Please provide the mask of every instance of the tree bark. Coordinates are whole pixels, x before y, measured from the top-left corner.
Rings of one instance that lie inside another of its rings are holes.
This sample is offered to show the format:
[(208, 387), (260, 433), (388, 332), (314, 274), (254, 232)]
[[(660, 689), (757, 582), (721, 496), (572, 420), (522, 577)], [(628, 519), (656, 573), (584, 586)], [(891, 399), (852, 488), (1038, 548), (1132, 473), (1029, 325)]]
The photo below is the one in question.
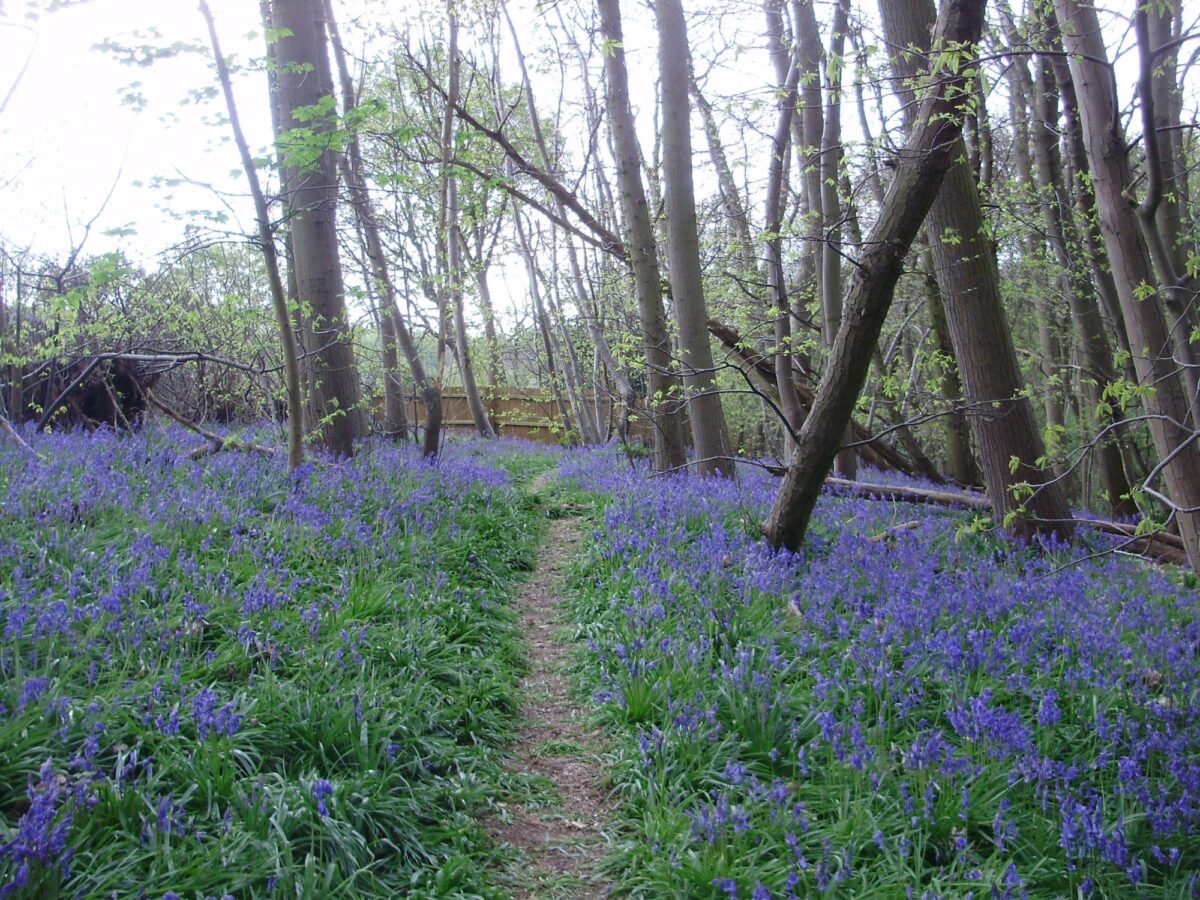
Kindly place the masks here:
[(1073, 0), (1054, 0), (1081, 117), (1082, 134), (1096, 192), (1101, 230), (1116, 284), (1140, 384), (1145, 387), (1144, 404), (1151, 419), (1149, 425), (1185, 549), (1193, 569), (1200, 568), (1200, 451), (1193, 432), (1184, 425), (1190, 410), (1170, 349), (1170, 339), (1157, 294), (1143, 295), (1143, 285), (1155, 285), (1149, 254), (1136, 214), (1123, 195), (1132, 179), (1106, 52), (1095, 9)]
[(559, 410), (565, 437), (568, 443), (573, 443), (573, 432), (569, 408), (563, 396), (555, 361), (555, 353), (549, 323), (541, 293), (534, 257), (522, 223), (520, 210), (514, 209), (513, 213), (519, 248), (524, 261), (531, 294), (535, 304), (535, 316), (546, 356), (552, 394)]
[(300, 301), (311, 306), (313, 317), (311, 329), (315, 343), (312, 390), (317, 416), (313, 423), (326, 449), (337, 457), (351, 458), (355, 440), (363, 435), (360, 385), (350, 337), (336, 229), (337, 182), (335, 152), (326, 139), (337, 123), (333, 109), (323, 112), (323, 104), (332, 99), (332, 81), (326, 53), (324, 11), (320, 0), (273, 0), (272, 13), (274, 26), (280, 35), (276, 45), (279, 63), (278, 81), (282, 109), (287, 113), (277, 138), (287, 148), (292, 127), (312, 130), (303, 140), (311, 154), (313, 141), (325, 143), (310, 164), (300, 162), (298, 153), (288, 153), (286, 203), (290, 217), (296, 277)]
[(647, 370), (649, 396), (647, 407), (654, 427), (655, 469), (664, 472), (686, 467), (686, 459), (680, 398), (681, 388), (672, 358), (662, 295), (662, 280), (655, 237), (642, 181), (634, 119), (629, 99), (628, 76), (625, 61), (619, 0), (598, 0), (603, 41), (608, 49), (604, 62), (608, 88), (606, 102), (617, 170), (616, 174), (625, 229), (626, 243), (638, 306)]
[[(346, 180), (351, 201), (364, 241), (364, 248), (371, 270), (371, 275), (382, 295), (380, 317), (384, 348), (385, 382), (385, 431), (394, 434), (406, 418), (403, 393), (395, 376), (397, 343), (404, 355), (425, 408), (425, 425), (421, 452), (429, 459), (439, 452), (443, 414), (441, 394), (437, 386), (429, 377), (407, 324), (401, 315), (394, 283), (367, 185), (358, 136), (353, 133), (346, 154)], [(331, 0), (324, 0), (343, 97), (343, 114), (348, 115), (355, 105), (352, 81), (331, 9)]]
[(703, 289), (692, 173), (692, 153), (688, 88), (688, 44), (686, 20), (681, 0), (657, 0), (654, 5), (659, 37), (659, 59), (663, 115), (663, 165), (668, 223), (668, 252), (673, 303), (681, 348), (683, 380), (688, 390), (688, 406), (696, 453), (696, 471), (702, 475), (733, 476), (724, 413), (715, 386), (713, 358), (706, 325), (708, 319)]
[[(947, 170), (961, 155), (962, 106), (965, 93), (964, 64), (950, 71), (939, 53), (911, 129), (881, 210), (852, 279), (842, 321), (811, 409), (763, 529), (771, 546), (795, 551), (802, 544), (813, 510), (862, 387), (907, 253)], [(961, 48), (977, 44), (983, 24), (983, 0), (947, 0), (937, 27), (933, 46)]]
[[(1082, 365), (1080, 381), (1092, 422), (1105, 430), (1120, 420), (1103, 392), (1117, 378), (1111, 347), (1100, 312), (1095, 286), (1085, 267), (1072, 254), (1080, 245), (1054, 132), (1058, 119), (1058, 106), (1053, 76), (1045, 59), (1034, 60), (1034, 75), (1029, 77), (1023, 61), (1014, 61), (1013, 71), (1019, 80), (1020, 90), (1032, 99), (1031, 140), (1042, 214), (1048, 240), (1057, 263), (1059, 287), (1069, 302), (1077, 355)], [(1095, 452), (1100, 483), (1115, 517), (1132, 517), (1137, 511), (1123, 463), (1119, 436), (1115, 434), (1100, 443)]]
[[(845, 37), (849, 12), (849, 0), (837, 0), (832, 21), (829, 53), (825, 63), (825, 83), (826, 105), (820, 144), (820, 180), (822, 222), (821, 263), (821, 301), (829, 328), (829, 343), (840, 324), (843, 299), (842, 259), (842, 203), (838, 191), (843, 151), (841, 144), (841, 90)], [(857, 473), (857, 458), (854, 449), (844, 449), (836, 456), (834, 470), (837, 476), (853, 480)], [(848, 431), (845, 438), (850, 441), (851, 437)]]
[(257, 170), (241, 128), (227, 65), (222, 54), (213, 19), (205, 0), (200, 0), (199, 8), (205, 19), (231, 126), (255, 207), (259, 242), (265, 265), (284, 358), (284, 374), (288, 413), (288, 468), (292, 471), (303, 463), (303, 398), (296, 338), (294, 334), (285, 291), (279, 268), (277, 251), (268, 206), (257, 177)]
[(448, 79), (442, 133), (442, 165), (444, 230), (442, 236), (446, 283), (446, 298), (453, 311), (456, 354), (468, 407), (476, 430), (482, 438), (496, 438), (476, 382), (465, 319), (462, 264), (462, 243), (458, 196), (458, 179), (452, 167), (455, 141), (455, 110), (459, 100), (460, 59), (458, 49), (458, 17), (456, 0), (447, 0), (448, 48)]
[[(957, 162), (947, 171), (929, 214), (927, 227), (951, 339), (973, 417), (987, 492), (1006, 527), (1020, 535), (1039, 533), (1070, 534), (1073, 522), (1061, 488), (1041, 462), (1045, 454), (1031, 406), (1024, 389), (1002, 303), (997, 263), (983, 221), (978, 190), (960, 134), (954, 149)], [(927, 50), (936, 13), (931, 0), (883, 0), (880, 13), (889, 45), (897, 49), (891, 63), (898, 82), (920, 76), (920, 54)], [(913, 91), (901, 88), (901, 103), (911, 118)], [(1017, 496), (1027, 485), (1033, 487), (1030, 496)]]

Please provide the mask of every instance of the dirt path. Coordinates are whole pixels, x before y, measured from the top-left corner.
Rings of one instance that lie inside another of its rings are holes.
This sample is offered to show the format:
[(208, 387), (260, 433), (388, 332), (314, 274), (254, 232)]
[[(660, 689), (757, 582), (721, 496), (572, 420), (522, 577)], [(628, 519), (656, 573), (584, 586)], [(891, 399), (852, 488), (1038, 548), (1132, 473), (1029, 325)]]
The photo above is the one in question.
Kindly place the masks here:
[[(499, 803), (500, 812), (488, 826), (496, 843), (516, 851), (516, 858), (506, 880), (517, 898), (587, 898), (604, 896), (606, 890), (597, 870), (606, 850), (607, 801), (598, 759), (599, 737), (587, 727), (586, 714), (572, 699), (566, 669), (572, 647), (567, 616), (561, 605), (565, 590), (566, 566), (581, 535), (578, 524), (571, 517), (553, 520), (547, 539), (539, 550), (535, 571), (514, 605), (529, 646), (529, 671), (522, 681), (521, 725), (511, 752), (511, 769), (523, 782), (550, 787), (521, 802)], [(543, 476), (530, 487), (530, 493), (539, 493), (546, 483)]]

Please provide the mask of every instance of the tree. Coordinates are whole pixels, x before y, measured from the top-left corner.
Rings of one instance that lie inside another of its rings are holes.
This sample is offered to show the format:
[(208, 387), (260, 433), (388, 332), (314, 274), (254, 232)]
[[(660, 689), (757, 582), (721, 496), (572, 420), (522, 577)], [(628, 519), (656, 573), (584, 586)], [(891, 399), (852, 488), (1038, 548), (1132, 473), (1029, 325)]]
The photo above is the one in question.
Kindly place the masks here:
[[(402, 414), (404, 399), (399, 394), (399, 383), (394, 370), (397, 363), (395, 345), (399, 344), (421, 396), (426, 411), (421, 453), (430, 459), (439, 452), (443, 414), (441, 393), (428, 374), (408, 326), (400, 312), (395, 285), (368, 188), (359, 137), (356, 130), (350, 137), (344, 160), (347, 185), (369, 263), (370, 274), (381, 294), (380, 322), (385, 354), (385, 430), (397, 431), (394, 424)], [(344, 116), (352, 116), (356, 106), (352, 80), (332, 13), (331, 0), (324, 0), (342, 91)], [(395, 410), (395, 405), (401, 406), (400, 415)]]
[(311, 311), (311, 331), (315, 340), (312, 392), (314, 423), (326, 448), (337, 457), (352, 457), (355, 440), (363, 435), (364, 414), (357, 369), (350, 337), (336, 227), (337, 190), (336, 159), (339, 132), (330, 70), (326, 52), (326, 27), (322, 0), (274, 0), (272, 7), (281, 108), (288, 114), (277, 137), (284, 149), (286, 176), (286, 206), (290, 219), (298, 297)]
[(619, 0), (598, 0), (604, 46), (607, 87), (607, 109), (614, 148), (618, 189), (624, 221), (628, 261), (633, 277), (646, 359), (650, 414), (654, 424), (655, 466), (658, 471), (669, 471), (686, 466), (682, 416), (678, 398), (678, 379), (675, 375), (663, 302), (658, 252), (642, 179), (633, 114), (630, 105)]
[(231, 125), (255, 206), (259, 242), (267, 270), (273, 307), (275, 311), (284, 357), (284, 370), (288, 409), (288, 463), (290, 470), (299, 467), (303, 460), (303, 425), (302, 392), (296, 340), (294, 335), (278, 261), (278, 256), (267, 203), (258, 180), (257, 171), (241, 128), (227, 66), (222, 55), (214, 22), (205, 0), (200, 0), (199, 8), (206, 22), (215, 61)]
[(930, 69), (904, 146), (878, 218), (867, 239), (850, 284), (842, 321), (836, 336), (810, 412), (801, 429), (797, 443), (762, 531), (773, 547), (797, 550), (804, 539), (811, 515), (838, 450), (869, 369), (870, 362), (909, 249), (948, 170), (960, 159), (962, 125), (968, 103), (969, 75), (984, 19), (984, 0), (947, 0), (934, 33)]
[(442, 226), (441, 230), (443, 275), (448, 288), (448, 300), (453, 309), (455, 341), (460, 372), (468, 405), (476, 430), (481, 437), (496, 438), (476, 382), (467, 332), (464, 306), (462, 252), (463, 242), (458, 195), (458, 177), (452, 166), (455, 153), (455, 108), (459, 100), (459, 84), (461, 64), (458, 48), (458, 16), (455, 0), (447, 0), (448, 42), (448, 83), (442, 133)]
[[(1177, 520), (1188, 558), (1194, 569), (1200, 568), (1200, 446), (1196, 444), (1197, 432), (1188, 423), (1190, 408), (1171, 350), (1172, 345), (1146, 240), (1137, 213), (1125, 197), (1132, 184), (1126, 143), (1103, 39), (1095, 9), (1073, 0), (1055, 0), (1055, 8), (1078, 102), (1084, 143), (1096, 196), (1101, 231), (1116, 284), (1138, 380), (1138, 392), (1145, 407), (1154, 444), (1160, 460), (1143, 489), (1167, 503)], [(1148, 484), (1160, 474), (1164, 477), (1169, 498)]]
[(688, 91), (688, 42), (686, 20), (681, 0), (656, 0), (654, 7), (658, 29), (663, 122), (663, 168), (667, 217), (668, 256), (674, 315), (678, 326), (683, 379), (688, 391), (688, 405), (697, 461), (697, 471), (701, 474), (733, 476), (733, 462), (730, 458), (726, 425), (719, 395), (715, 391), (714, 366), (707, 328), (708, 316), (704, 297), (692, 171), (692, 153)]
[[(1011, 335), (1002, 305), (998, 267), (982, 216), (978, 188), (969, 165), (965, 144), (958, 136), (952, 163), (932, 204), (926, 224), (954, 351), (971, 408), (987, 492), (998, 515), (1017, 534), (1049, 533), (1070, 534), (1072, 519), (1061, 486), (1043, 464), (1045, 451), (1017, 363)], [(929, 48), (929, 37), (936, 15), (932, 0), (882, 0), (881, 16), (889, 45), (893, 47), (892, 66), (898, 81), (911, 83), (920, 76), (921, 57)], [(907, 119), (913, 114), (912, 89), (900, 89)], [(1024, 485), (1033, 485), (1032, 494), (1023, 495)]]

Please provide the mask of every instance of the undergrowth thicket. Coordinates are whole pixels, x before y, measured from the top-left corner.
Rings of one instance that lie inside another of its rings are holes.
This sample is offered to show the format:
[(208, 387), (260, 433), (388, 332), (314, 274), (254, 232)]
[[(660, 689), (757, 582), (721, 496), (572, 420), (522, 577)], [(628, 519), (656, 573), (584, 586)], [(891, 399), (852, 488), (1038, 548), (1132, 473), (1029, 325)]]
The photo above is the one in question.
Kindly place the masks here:
[(683, 477), (648, 479), (620, 459), (572, 454), (559, 465), (566, 499), (595, 506), (595, 540), (576, 571), (574, 609), (586, 650), (578, 674), (616, 745), (613, 774), (625, 839), (610, 861), (618, 893), (644, 897), (976, 897), (1190, 897), (1200, 894), (1200, 618), (1196, 595), (1144, 563), (1110, 556), (1072, 564), (1079, 548), (1028, 549), (996, 536), (965, 533), (963, 515), (860, 499), (823, 497), (806, 552), (796, 557), (772, 555), (756, 534), (773, 486), (767, 478), (745, 474), (740, 484)]
[(497, 747), (510, 731), (521, 664), (520, 639), (506, 605), (511, 583), (530, 568), (541, 525), (515, 480), (549, 464), (547, 454), (533, 447), (453, 445), (434, 468), (406, 448), (378, 448), (346, 464), (311, 463), (289, 476), (280, 460), (231, 451), (195, 464), (187, 459), (187, 437), (153, 431), (137, 438), (69, 435), (37, 438), (41, 459), (0, 446), (0, 897), (489, 896), (486, 841), (475, 815), (504, 785)]

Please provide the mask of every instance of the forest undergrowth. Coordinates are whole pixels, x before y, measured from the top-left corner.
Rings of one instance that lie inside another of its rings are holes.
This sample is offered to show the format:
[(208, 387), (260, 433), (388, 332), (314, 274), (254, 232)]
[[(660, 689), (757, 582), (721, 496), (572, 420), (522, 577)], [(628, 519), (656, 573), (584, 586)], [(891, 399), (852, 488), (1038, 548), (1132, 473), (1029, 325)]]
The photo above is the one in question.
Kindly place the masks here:
[[(1200, 890), (1200, 607), (1181, 574), (1113, 553), (1079, 562), (1094, 547), (1025, 546), (977, 529), (965, 513), (826, 494), (804, 553), (776, 555), (757, 533), (773, 485), (767, 474), (747, 469), (737, 481), (653, 476), (615, 451), (560, 451), (507, 442), (453, 442), (433, 466), (409, 448), (376, 447), (341, 465), (318, 459), (287, 475), (282, 460), (233, 450), (192, 462), (186, 434), (150, 428), (139, 437), (47, 435), (30, 438), (38, 456), (0, 444), (0, 897), (506, 897), (495, 874), (511, 862), (480, 822), (535, 786), (513, 774), (504, 757), (517, 732), (526, 644), (508, 603), (531, 568), (549, 514), (584, 516), (585, 539), (567, 585), (578, 648), (573, 670), (580, 704), (606, 732), (614, 813), (606, 877), (617, 897), (1194, 897)], [(547, 505), (521, 486), (558, 463)]]
[(1111, 554), (1080, 563), (1083, 547), (1022, 546), (996, 534), (975, 534), (965, 514), (827, 494), (821, 499), (808, 547), (796, 557), (768, 552), (757, 532), (773, 488), (766, 474), (745, 473), (739, 483), (684, 477), (648, 477), (615, 455), (569, 453), (558, 467), (564, 489), (595, 508), (594, 534), (574, 576), (576, 620), (588, 649), (577, 670), (615, 744), (614, 779), (624, 840), (610, 860), (619, 893), (642, 897), (1115, 898), (1200, 896), (1200, 605), (1176, 574)]
[(187, 458), (191, 437), (151, 429), (136, 437), (61, 435), (30, 438), (41, 459), (0, 444), (0, 897), (396, 897), (496, 895), (486, 876), (491, 851), (477, 818), (498, 793), (512, 793), (498, 750), (511, 734), (522, 662), (521, 640), (507, 602), (514, 581), (528, 572), (543, 525), (517, 482), (550, 463), (545, 451), (513, 444), (452, 446), (435, 467), (421, 462), (414, 448), (378, 448), (345, 464), (309, 463), (289, 476), (281, 459), (227, 451), (195, 464)]

